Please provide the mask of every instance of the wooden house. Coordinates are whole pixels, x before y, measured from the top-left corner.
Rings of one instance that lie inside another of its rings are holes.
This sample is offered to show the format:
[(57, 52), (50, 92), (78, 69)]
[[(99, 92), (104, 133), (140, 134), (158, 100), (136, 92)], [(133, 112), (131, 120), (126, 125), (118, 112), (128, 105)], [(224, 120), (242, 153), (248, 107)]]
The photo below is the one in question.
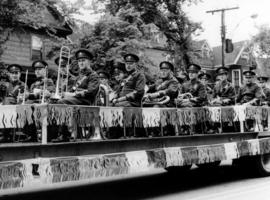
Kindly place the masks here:
[[(43, 11), (42, 9), (43, 23), (46, 25), (42, 28), (36, 28), (31, 25), (22, 23), (20, 27), (14, 29), (10, 34), (7, 41), (3, 45), (3, 52), (0, 57), (0, 61), (6, 64), (19, 64), (23, 67), (24, 71), (29, 70), (29, 85), (34, 79), (34, 75), (33, 70), (31, 67), (33, 61), (39, 59), (44, 59), (49, 64), (49, 68), (57, 68), (52, 58), (50, 61), (46, 57), (47, 53), (51, 50), (52, 44), (58, 41), (59, 38), (67, 38), (68, 35), (72, 34), (72, 29), (68, 24), (63, 16), (59, 13), (55, 7), (47, 6)], [(50, 31), (53, 29), (55, 31)]]

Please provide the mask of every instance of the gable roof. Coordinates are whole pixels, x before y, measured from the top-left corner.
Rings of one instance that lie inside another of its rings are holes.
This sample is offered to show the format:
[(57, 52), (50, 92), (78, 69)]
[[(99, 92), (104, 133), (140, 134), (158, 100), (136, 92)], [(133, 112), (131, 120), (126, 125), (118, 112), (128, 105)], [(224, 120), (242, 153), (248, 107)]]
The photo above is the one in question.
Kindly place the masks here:
[[(247, 44), (247, 41), (238, 41), (240, 42), (233, 43), (234, 47), (234, 49), (232, 53), (225, 53), (225, 65), (233, 65), (237, 64), (238, 59), (239, 61), (240, 56), (244, 50)], [(215, 46), (217, 47), (213, 47), (213, 55), (214, 53), (213, 65), (216, 67), (220, 67), (222, 64), (221, 46)]]
[(203, 45), (206, 43), (207, 44), (209, 48), (211, 48), (207, 41), (208, 40), (202, 39), (204, 40), (193, 40), (191, 43), (191, 45), (192, 49), (196, 51), (197, 50), (201, 50)]
[[(192, 62), (198, 64), (204, 68), (212, 68), (213, 66), (213, 57), (212, 50), (210, 46), (207, 41), (208, 40), (193, 40), (191, 43), (192, 52), (189, 53), (190, 58)], [(205, 44), (206, 44), (209, 49), (209, 57), (203, 57), (202, 52), (203, 54), (202, 49)]]
[(18, 17), (17, 21), (24, 27), (32, 28), (36, 30), (46, 30), (53, 34), (61, 37), (65, 37), (73, 33), (72, 29), (68, 22), (63, 15), (59, 12), (55, 6), (47, 4), (38, 9), (38, 11), (42, 19), (41, 23), (35, 24), (37, 23), (31, 23), (27, 17), (25, 20), (23, 15)]

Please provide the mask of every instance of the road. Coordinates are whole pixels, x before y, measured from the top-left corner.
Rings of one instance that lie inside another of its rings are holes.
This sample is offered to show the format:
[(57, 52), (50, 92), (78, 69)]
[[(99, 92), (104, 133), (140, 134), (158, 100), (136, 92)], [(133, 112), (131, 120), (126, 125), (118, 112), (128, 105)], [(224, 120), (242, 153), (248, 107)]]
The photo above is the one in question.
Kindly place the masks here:
[(159, 200), (163, 199), (170, 200), (239, 200), (247, 200), (251, 199), (262, 200), (270, 200), (270, 177), (263, 178), (259, 178), (249, 175), (245, 172), (229, 165), (231, 163), (224, 163), (218, 169), (202, 169), (194, 168), (188, 172), (183, 174), (170, 174), (165, 172), (165, 170), (161, 170), (148, 174), (141, 174), (138, 176), (119, 178), (105, 181), (103, 180), (93, 184), (81, 185), (74, 187), (69, 187), (68, 183), (64, 189), (58, 189), (55, 187), (50, 191), (35, 192), (35, 193), (11, 196), (6, 199), (9, 199), (32, 200), (40, 199), (44, 200), (63, 199), (65, 200), (70, 199), (74, 200), (105, 199), (111, 200), (115, 199), (119, 200), (123, 199), (127, 200), (152, 199)]

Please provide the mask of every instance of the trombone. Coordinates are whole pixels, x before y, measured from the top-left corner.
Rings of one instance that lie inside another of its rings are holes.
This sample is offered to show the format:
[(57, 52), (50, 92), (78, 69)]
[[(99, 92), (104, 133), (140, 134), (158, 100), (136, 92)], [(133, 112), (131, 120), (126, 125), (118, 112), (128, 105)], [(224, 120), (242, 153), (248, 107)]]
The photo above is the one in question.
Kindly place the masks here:
[(68, 80), (69, 70), (70, 52), (70, 48), (66, 46), (62, 46), (60, 50), (60, 54), (58, 66), (57, 80), (56, 85), (56, 89), (55, 94), (50, 99), (57, 100), (61, 99), (62, 95), (63, 94), (60, 94), (60, 85), (61, 83), (61, 93), (63, 93), (64, 91), (63, 92), (64, 86), (63, 88), (64, 84), (63, 82), (60, 83), (60, 79), (62, 79), (61, 74), (61, 70), (62, 64), (64, 60), (63, 58), (67, 58), (66, 71), (67, 80), (65, 84), (66, 84), (66, 93), (68, 90)]

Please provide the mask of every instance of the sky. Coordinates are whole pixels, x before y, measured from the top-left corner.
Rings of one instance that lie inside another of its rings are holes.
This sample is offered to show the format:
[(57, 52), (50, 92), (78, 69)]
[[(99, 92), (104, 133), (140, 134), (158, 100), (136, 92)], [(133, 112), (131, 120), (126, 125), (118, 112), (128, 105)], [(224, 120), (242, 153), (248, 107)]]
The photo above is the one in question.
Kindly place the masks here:
[[(225, 11), (225, 16), (226, 32), (227, 38), (231, 39), (235, 42), (249, 39), (258, 32), (257, 31), (256, 26), (259, 26), (263, 24), (270, 24), (270, 0), (205, 0), (195, 5), (192, 5), (188, 7), (185, 7), (185, 10), (188, 15), (193, 21), (202, 23), (203, 31), (200, 36), (194, 39), (206, 39), (212, 47), (221, 45), (220, 27), (221, 25), (221, 14), (222, 13), (218, 12), (213, 15), (210, 13), (206, 13), (206, 11), (211, 10), (225, 8), (236, 7), (240, 8), (236, 10)], [(92, 15), (84, 11), (82, 16), (75, 16), (78, 18), (93, 24), (99, 19), (99, 15)], [(256, 13), (257, 17), (254, 19), (250, 17)], [(92, 0), (84, 0), (89, 4)]]

